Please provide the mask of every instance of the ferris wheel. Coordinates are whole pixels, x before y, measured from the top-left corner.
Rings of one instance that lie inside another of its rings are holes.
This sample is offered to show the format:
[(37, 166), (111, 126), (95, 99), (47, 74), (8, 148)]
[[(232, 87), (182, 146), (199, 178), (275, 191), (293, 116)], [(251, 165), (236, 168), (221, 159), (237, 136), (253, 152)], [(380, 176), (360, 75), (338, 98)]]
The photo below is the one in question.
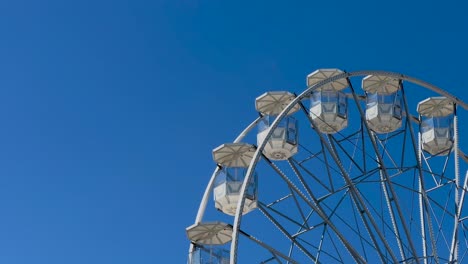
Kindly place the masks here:
[(320, 69), (309, 74), (306, 79), (307, 88), (298, 94), (286, 91), (267, 92), (256, 98), (255, 107), (259, 114), (239, 135), (234, 141), (223, 144), (213, 150), (213, 159), (217, 165), (204, 193), (194, 224), (186, 228), (190, 244), (188, 264), (311, 263), (468, 263), (468, 206), (465, 202), (468, 189), (468, 157), (463, 151), (463, 136), (467, 132), (459, 132), (468, 105), (446, 91), (426, 82), (403, 74), (381, 71), (366, 71), (346, 72), (336, 69)]

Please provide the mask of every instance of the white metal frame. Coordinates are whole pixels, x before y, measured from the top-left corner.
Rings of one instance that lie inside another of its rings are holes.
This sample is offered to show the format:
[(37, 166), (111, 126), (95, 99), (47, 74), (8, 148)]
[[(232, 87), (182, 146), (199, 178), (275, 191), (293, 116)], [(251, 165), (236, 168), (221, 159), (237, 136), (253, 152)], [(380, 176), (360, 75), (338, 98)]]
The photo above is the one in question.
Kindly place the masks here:
[[(311, 94), (315, 90), (332, 82), (343, 78), (347, 79), (351, 77), (373, 75), (377, 75), (389, 77), (412, 83), (428, 89), (452, 100), (456, 105), (468, 110), (468, 104), (447, 92), (431, 84), (416, 78), (393, 72), (365, 70), (365, 71), (346, 72), (323, 80), (307, 88), (286, 106), (271, 125), (264, 141), (258, 146), (246, 173), (241, 190), (242, 199), (239, 199), (236, 214), (234, 218), (231, 248), (230, 264), (237, 264), (237, 259), (238, 239), (241, 234), (248, 236), (240, 229), (247, 185), (251, 178), (265, 146), (267, 142), (274, 130), (291, 109), (297, 105), (301, 105), (301, 101)], [(455, 215), (454, 232), (451, 242), (451, 254), (450, 259), (451, 263), (458, 261), (458, 237), (457, 232), (459, 228), (461, 209), (463, 205), (468, 186), (468, 172), (465, 177), (462, 189), (460, 185), (458, 162), (459, 158), (458, 143), (457, 118), (455, 113), (454, 135), (455, 139), (454, 147), (456, 192), (455, 197), (458, 210)], [(325, 214), (321, 215), (322, 210), (316, 201), (303, 197), (304, 201), (309, 201), (309, 205), (316, 210), (319, 215), (323, 216), (324, 220), (336, 234), (357, 263), (365, 263), (365, 261), (353, 247), (340, 233), (330, 220), (327, 220)], [(219, 168), (216, 168), (207, 186), (199, 207), (195, 223), (202, 222), (207, 203)], [(420, 193), (419, 200), (421, 208), (430, 202), (425, 194), (424, 182), (422, 175), (422, 171), (420, 171), (419, 179)], [(261, 120), (261, 116), (255, 120), (236, 138), (234, 142), (240, 142), (257, 124)], [(357, 190), (353, 189), (353, 185), (349, 179), (347, 179), (345, 168), (341, 168), (345, 181), (349, 181), (349, 186), (353, 196), (358, 203), (362, 198)], [(326, 135), (318, 133), (319, 137), (334, 158), (338, 160), (332, 145), (328, 145)], [(264, 242), (255, 239), (257, 243), (271, 251), (280, 254)], [(424, 254), (427, 255), (425, 246), (428, 241), (434, 241), (435, 240), (424, 236), (423, 240)], [(385, 168), (381, 170), (383, 180), (388, 179)], [(397, 198), (390, 184), (389, 191), (393, 199)], [(421, 219), (422, 225), (432, 225), (424, 222), (424, 212), (421, 212)], [(377, 149), (377, 143), (372, 139), (372, 148)], [(411, 136), (415, 136), (412, 126), (409, 126)], [(397, 262), (398, 257), (391, 255), (390, 259)], [(370, 227), (374, 225), (372, 217), (368, 222)], [(361, 118), (365, 118), (362, 108), (360, 110)], [(402, 217), (401, 212), (398, 212), (394, 217)], [(354, 92), (353, 93), (354, 99), (359, 100)], [(405, 108), (408, 112), (407, 102), (405, 101)], [(192, 244), (189, 251), (192, 251), (194, 245)], [(295, 187), (292, 183), (289, 187), (293, 188)], [(425, 229), (421, 233), (426, 234)], [(436, 262), (438, 261), (437, 256), (435, 256)], [(310, 192), (309, 196), (314, 197)], [(382, 157), (377, 157), (378, 161)], [(283, 259), (288, 259), (285, 255)], [(427, 259), (423, 261), (427, 264)], [(407, 112), (408, 120), (410, 117)], [(424, 162), (420, 159), (420, 163)], [(412, 146), (415, 148), (419, 146)]]

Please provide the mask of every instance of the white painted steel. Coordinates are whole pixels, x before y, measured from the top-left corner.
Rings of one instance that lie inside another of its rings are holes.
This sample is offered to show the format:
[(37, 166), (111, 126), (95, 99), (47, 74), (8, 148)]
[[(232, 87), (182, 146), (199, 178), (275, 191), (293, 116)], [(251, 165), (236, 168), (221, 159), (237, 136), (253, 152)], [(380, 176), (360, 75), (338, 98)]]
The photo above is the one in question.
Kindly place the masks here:
[[(467, 105), (459, 99), (436, 87), (420, 80), (399, 74), (379, 71), (361, 71), (357, 72), (336, 74), (317, 82), (308, 88), (286, 106), (267, 130), (256, 150), (252, 156), (247, 171), (246, 175), (240, 189), (240, 197), (246, 197), (245, 199), (239, 199), (236, 208), (236, 212), (234, 220), (232, 237), (230, 263), (232, 264), (237, 263), (237, 246), (239, 234), (243, 234), (240, 229), (243, 209), (248, 202), (246, 192), (247, 188), (247, 184), (252, 177), (258, 161), (263, 152), (267, 147), (269, 139), (272, 138), (279, 123), (293, 107), (297, 107), (300, 101), (307, 97), (315, 89), (319, 90), (336, 81), (350, 77), (368, 75), (375, 75), (387, 77), (392, 79), (403, 80), (417, 84), (445, 96), (467, 110)], [(332, 228), (337, 234), (340, 240), (354, 258), (355, 262), (363, 262), (358, 253), (354, 249), (354, 245), (339, 235), (339, 231)], [(424, 193), (425, 189), (423, 182), (419, 182), (420, 192), (420, 208), (427, 207), (428, 202), (427, 197)], [(433, 232), (431, 226), (429, 237), (424, 240), (424, 244), (430, 244), (434, 242)], [(203, 199), (197, 216), (197, 220), (202, 218), (206, 201), (204, 203)], [(320, 208), (312, 203), (310, 205), (320, 216)], [(424, 218), (428, 211), (423, 209), (421, 212), (421, 217)], [(210, 181), (207, 191), (212, 188), (213, 183)], [(424, 255), (430, 254), (434, 254), (434, 252), (425, 252)], [(466, 191), (462, 189), (462, 196), (463, 198)], [(324, 219), (324, 223), (334, 224)], [(434, 243), (431, 248), (437, 250)], [(245, 130), (240, 136), (245, 136)], [(418, 178), (422, 181), (422, 175)], [(459, 203), (463, 206), (463, 200)], [(269, 248), (265, 244), (263, 248)], [(438, 260), (437, 256), (434, 256), (434, 259)], [(466, 185), (466, 181), (467, 174), (464, 185)], [(339, 83), (335, 86), (339, 87)], [(431, 225), (429, 222), (425, 224)], [(458, 258), (454, 257), (455, 261)], [(327, 87), (334, 87), (330, 85)], [(290, 186), (292, 189), (294, 186)], [(305, 196), (303, 199), (307, 199)]]
[[(468, 110), (468, 105), (459, 99), (451, 95), (447, 92), (435, 86), (421, 80), (411, 77), (396, 73), (381, 71), (357, 71), (355, 72), (338, 74), (323, 80), (317, 82), (309, 87), (297, 97), (279, 114), (277, 118), (272, 124), (268, 131), (266, 138), (269, 138), (280, 122), (293, 107), (315, 90), (317, 90), (340, 79), (347, 78), (354, 76), (371, 75), (381, 75), (393, 78), (409, 81), (448, 97), (453, 101), (457, 103), (464, 108)], [(239, 230), (241, 224), (243, 205), (244, 207), (244, 199), (240, 199), (237, 208), (234, 224), (233, 240), (231, 244), (231, 251), (230, 264), (237, 264), (237, 253)], [(245, 194), (247, 184), (251, 177), (263, 150), (268, 140), (264, 140), (261, 145), (259, 145), (250, 164), (241, 189), (242, 196), (246, 195)], [(345, 240), (340, 237), (341, 242), (349, 249), (353, 247)]]
[[(214, 170), (206, 187), (199, 206), (196, 218), (195, 219), (195, 224), (203, 222), (203, 216), (204, 216), (209, 197), (212, 190), (215, 182), (216, 176), (220, 170), (219, 165)], [(237, 143), (242, 141), (245, 136), (256, 126), (261, 119), (261, 117), (258, 117), (243, 130), (232, 143)], [(188, 263), (191, 264), (192, 260), (191, 256), (195, 248), (192, 242), (189, 247), (189, 254)]]

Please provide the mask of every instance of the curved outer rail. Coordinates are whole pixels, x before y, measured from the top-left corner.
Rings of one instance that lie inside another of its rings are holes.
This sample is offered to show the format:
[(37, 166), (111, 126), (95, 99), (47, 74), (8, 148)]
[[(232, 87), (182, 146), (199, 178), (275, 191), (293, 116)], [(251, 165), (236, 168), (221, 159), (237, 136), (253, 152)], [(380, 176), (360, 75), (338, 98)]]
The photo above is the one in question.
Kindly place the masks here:
[[(216, 176), (220, 169), (220, 168), (221, 167), (217, 166), (213, 173), (207, 186), (201, 202), (200, 205), (195, 222), (196, 223), (198, 223), (202, 221), (204, 213), (206, 209), (206, 206), (208, 201), (209, 195), (212, 189)], [(244, 129), (234, 141), (234, 143), (237, 143), (243, 140), (243, 139), (258, 123), (261, 119), (262, 118), (261, 116), (256, 119), (248, 126)]]
[[(212, 175), (208, 183), (202, 198), (197, 215), (195, 222), (195, 224), (200, 223), (203, 219), (203, 218), (211, 191), (213, 187), (216, 177), (220, 169), (220, 166), (217, 166)], [(262, 116), (261, 116), (256, 119), (243, 130), (234, 141), (234, 143), (237, 143), (243, 140), (243, 139), (258, 123), (261, 120)], [(189, 254), (189, 259), (194, 248), (193, 244), (190, 245)], [(189, 263), (191, 263), (190, 260)]]
[[(327, 84), (340, 79), (359, 76), (378, 75), (390, 77), (410, 82), (426, 88), (446, 97), (451, 99), (453, 102), (467, 110), (468, 110), (468, 104), (444, 90), (436, 86), (422, 80), (416, 78), (393, 72), (369, 70), (364, 70), (362, 71), (346, 72), (323, 80), (307, 88), (286, 106), (283, 110), (272, 123), (263, 142), (258, 146), (249, 166), (241, 188), (242, 199), (239, 200), (233, 226), (233, 230), (231, 246), (230, 264), (237, 264), (237, 254), (239, 231), (242, 218), (242, 213), (245, 201), (246, 190), (247, 184), (252, 176), (255, 168), (262, 154), (263, 150), (272, 134), (281, 121), (292, 108), (315, 90)], [(345, 244), (347, 242), (341, 241)]]
[[(410, 82), (430, 90), (451, 99), (456, 105), (468, 110), (468, 104), (457, 97), (438, 87), (422, 80), (409, 76), (398, 73), (392, 72), (372, 70), (365, 70), (361, 71), (346, 72), (323, 80), (307, 88), (286, 106), (283, 110), (272, 123), (263, 142), (259, 145), (249, 166), (247, 171), (240, 191), (242, 196), (238, 203), (236, 213), (234, 220), (231, 247), (230, 264), (237, 264), (237, 253), (239, 233), (241, 234), (240, 227), (245, 199), (247, 184), (252, 176), (255, 168), (266, 144), (271, 135), (280, 122), (293, 107), (308, 96), (315, 90), (327, 84), (340, 79), (352, 77), (372, 75), (380, 75)], [(212, 175), (208, 183), (202, 198), (196, 218), (195, 223), (200, 223), (203, 218), (211, 191), (213, 187), (216, 176), (221, 168), (218, 165)], [(234, 141), (234, 143), (240, 142), (258, 123), (262, 119), (261, 115), (245, 128)], [(190, 252), (193, 251), (194, 245), (190, 244)], [(468, 180), (468, 172), (464, 180)], [(464, 190), (461, 196), (464, 197)], [(347, 242), (341, 241), (345, 244)]]

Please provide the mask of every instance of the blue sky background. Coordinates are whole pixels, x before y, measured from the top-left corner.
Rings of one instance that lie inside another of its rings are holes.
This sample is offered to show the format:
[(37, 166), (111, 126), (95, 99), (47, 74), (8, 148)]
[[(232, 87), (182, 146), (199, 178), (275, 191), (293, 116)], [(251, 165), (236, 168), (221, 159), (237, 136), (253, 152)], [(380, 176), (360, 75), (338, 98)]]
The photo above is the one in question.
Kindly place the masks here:
[(0, 1), (0, 264), (119, 263), (185, 263), (188, 244), (184, 229), (193, 222), (203, 191), (215, 165), (211, 158), (211, 150), (222, 143), (231, 141), (255, 116), (254, 98), (267, 90), (302, 91), (305, 86), (305, 75), (318, 68), (340, 68), (345, 70), (378, 69), (395, 71), (418, 77), (444, 88), (467, 102), (468, 25), (467, 4), (462, 1), (214, 1), (205, 0), (143, 1), (102, 0), (95, 1)]

